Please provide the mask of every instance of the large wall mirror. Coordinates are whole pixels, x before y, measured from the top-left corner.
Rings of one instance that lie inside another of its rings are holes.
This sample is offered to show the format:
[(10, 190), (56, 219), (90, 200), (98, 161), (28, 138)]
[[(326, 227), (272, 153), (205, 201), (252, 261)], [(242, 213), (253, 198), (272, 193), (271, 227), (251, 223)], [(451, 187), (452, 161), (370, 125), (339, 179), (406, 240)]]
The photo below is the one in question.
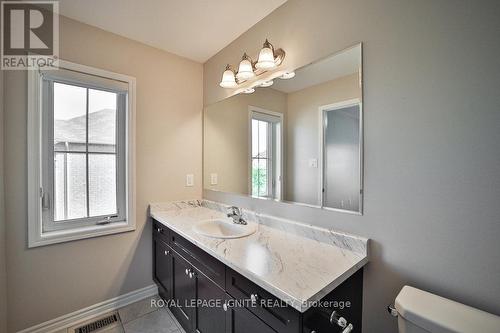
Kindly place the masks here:
[(296, 203), (360, 214), (362, 213), (363, 134), (362, 127), (362, 46), (359, 44), (296, 70), (294, 78), (285, 80), (277, 78), (271, 87), (257, 88), (250, 94), (238, 94), (206, 107), (204, 113), (204, 189), (242, 194), (260, 198)]

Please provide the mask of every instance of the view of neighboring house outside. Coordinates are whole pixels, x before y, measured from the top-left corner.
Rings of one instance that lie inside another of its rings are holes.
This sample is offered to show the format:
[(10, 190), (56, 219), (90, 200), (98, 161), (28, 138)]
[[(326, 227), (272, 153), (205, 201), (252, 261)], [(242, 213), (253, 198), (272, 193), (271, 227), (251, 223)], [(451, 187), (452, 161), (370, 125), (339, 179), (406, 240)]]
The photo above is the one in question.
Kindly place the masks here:
[(89, 89), (88, 93), (89, 113), (79, 99), (86, 98), (86, 89), (74, 86), (55, 83), (54, 88), (54, 195), (54, 221), (61, 221), (84, 217), (114, 214), (117, 210), (116, 197), (116, 94), (111, 92)]

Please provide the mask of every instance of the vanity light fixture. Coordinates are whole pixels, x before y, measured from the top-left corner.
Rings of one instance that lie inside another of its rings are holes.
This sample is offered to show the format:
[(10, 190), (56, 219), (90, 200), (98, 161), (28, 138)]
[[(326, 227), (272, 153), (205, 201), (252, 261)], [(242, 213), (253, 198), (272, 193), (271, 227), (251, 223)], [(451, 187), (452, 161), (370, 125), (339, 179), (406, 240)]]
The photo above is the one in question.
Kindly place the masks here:
[(255, 90), (254, 88), (248, 88), (242, 91), (244, 92), (242, 93), (246, 94), (250, 94), (256, 91)]
[(238, 73), (237, 71), (236, 77), (240, 80), (247, 80), (255, 76), (255, 75), (251, 58), (245, 53), (244, 54), (240, 63), (239, 66)]
[(288, 72), (284, 73), (280, 78), (283, 79), (290, 79), (294, 77), (295, 77), (295, 72)]
[(263, 45), (263, 48), (260, 50), (257, 63), (255, 65), (256, 68), (261, 69), (271, 69), (277, 67), (277, 65), (275, 61), (275, 57), (274, 46), (266, 39)]
[[(255, 77), (260, 75), (281, 65), (285, 56), (285, 52), (282, 48), (275, 49), (273, 45), (266, 39), (261, 50), (259, 51), (258, 60), (254, 62), (246, 53), (244, 53), (238, 67), (237, 72), (233, 70), (231, 66), (227, 65), (223, 74), (222, 79), (219, 85), (224, 88), (235, 88), (240, 84)], [(266, 87), (272, 85), (272, 80), (267, 80), (259, 86)]]
[(223, 74), (222, 79), (219, 85), (224, 88), (233, 88), (237, 86), (237, 84), (234, 71), (233, 70), (229, 64), (228, 64)]
[(270, 81), (265, 81), (260, 84), (259, 86), (262, 87), (268, 87), (272, 86), (274, 82), (273, 80), (268, 80)]

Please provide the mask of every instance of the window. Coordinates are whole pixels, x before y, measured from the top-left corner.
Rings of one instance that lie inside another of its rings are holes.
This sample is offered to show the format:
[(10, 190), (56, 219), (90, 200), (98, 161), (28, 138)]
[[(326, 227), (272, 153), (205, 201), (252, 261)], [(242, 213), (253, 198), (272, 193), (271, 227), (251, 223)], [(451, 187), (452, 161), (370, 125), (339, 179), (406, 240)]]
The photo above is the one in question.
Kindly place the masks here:
[(29, 243), (30, 247), (131, 230), (135, 229), (133, 191), (133, 107), (135, 83), (133, 78), (89, 67), (61, 61), (60, 70), (32, 71), (29, 75), (29, 174)]
[(253, 107), (251, 107), (250, 112), (251, 119), (250, 128), (251, 137), (250, 178), (250, 188), (252, 196), (281, 199), (281, 137), (282, 115), (274, 112)]

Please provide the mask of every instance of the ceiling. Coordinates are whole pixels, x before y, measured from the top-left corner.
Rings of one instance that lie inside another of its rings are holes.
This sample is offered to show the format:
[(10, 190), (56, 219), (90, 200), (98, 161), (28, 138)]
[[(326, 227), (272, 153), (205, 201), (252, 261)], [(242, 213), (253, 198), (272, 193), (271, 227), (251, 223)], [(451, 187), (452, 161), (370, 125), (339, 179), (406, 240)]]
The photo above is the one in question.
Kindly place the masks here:
[(316, 85), (333, 80), (337, 78), (358, 72), (361, 66), (361, 45), (357, 45), (328, 57), (309, 65), (296, 70), (296, 75), (293, 79), (285, 80), (274, 80), (273, 89), (278, 90), (285, 93), (289, 93), (297, 91)]
[(206, 61), (247, 30), (285, 2), (285, 0), (144, 0), (60, 0), (60, 13), (65, 16), (158, 48), (202, 63)]

